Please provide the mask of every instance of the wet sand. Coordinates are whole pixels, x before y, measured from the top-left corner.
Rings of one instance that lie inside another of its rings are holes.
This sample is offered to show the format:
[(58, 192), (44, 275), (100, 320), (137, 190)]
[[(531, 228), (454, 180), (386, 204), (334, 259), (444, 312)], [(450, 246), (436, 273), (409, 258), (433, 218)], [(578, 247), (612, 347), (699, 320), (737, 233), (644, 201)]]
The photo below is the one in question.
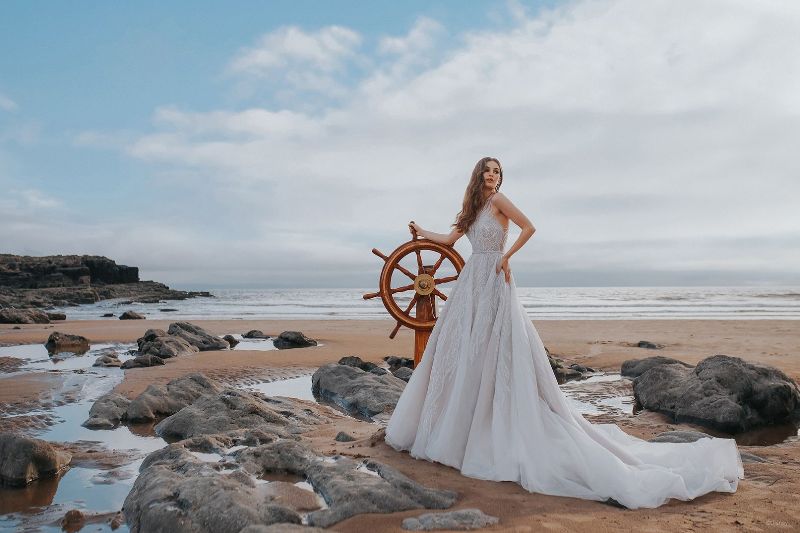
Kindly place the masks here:
[[(740, 449), (767, 459), (766, 463), (745, 463), (745, 477), (736, 494), (710, 494), (689, 502), (673, 502), (654, 510), (622, 510), (600, 503), (528, 493), (515, 483), (496, 483), (466, 478), (453, 468), (414, 459), (387, 446), (376, 433), (378, 426), (353, 419), (344, 419), (328, 426), (323, 426), (304, 436), (318, 451), (360, 457), (371, 457), (393, 466), (420, 483), (460, 492), (454, 509), (475, 507), (500, 518), (500, 525), (486, 530), (535, 531), (739, 531), (800, 531), (800, 512), (794, 495), (800, 492), (800, 442), (796, 439), (773, 446), (744, 446)], [(796, 380), (800, 379), (800, 321), (618, 320), (610, 321), (533, 321), (545, 344), (554, 355), (598, 369), (617, 372), (623, 360), (662, 355), (693, 363), (715, 354), (725, 354), (776, 366)], [(348, 354), (378, 363), (387, 355), (411, 356), (413, 332), (403, 329), (394, 341), (387, 338), (394, 325), (392, 321), (240, 320), (213, 321), (191, 321), (217, 335), (259, 329), (270, 335), (286, 330), (299, 330), (323, 343), (321, 347), (278, 351), (240, 351), (206, 352), (167, 361), (165, 366), (129, 370), (116, 390), (132, 397), (154, 382), (164, 382), (194, 370), (225, 381), (278, 379), (304, 374)], [(97, 321), (69, 321), (46, 325), (24, 325), (17, 331), (10, 325), (0, 325), (0, 344), (43, 343), (52, 331), (84, 335), (94, 342), (133, 342), (149, 328), (167, 328), (171, 321)], [(666, 430), (690, 427), (671, 423), (660, 415), (644, 412), (637, 415), (600, 415), (586, 417), (595, 422), (615, 422), (631, 434), (646, 438)], [(37, 401), (48, 392), (47, 373), (31, 374), (5, 381), (0, 391), (0, 406)], [(399, 531), (402, 518), (423, 514), (420, 510), (388, 515), (360, 515), (333, 526), (335, 531)], [(355, 443), (337, 443), (332, 437), (344, 430), (359, 438)], [(640, 339), (666, 345), (662, 350), (649, 350), (634, 346)]]

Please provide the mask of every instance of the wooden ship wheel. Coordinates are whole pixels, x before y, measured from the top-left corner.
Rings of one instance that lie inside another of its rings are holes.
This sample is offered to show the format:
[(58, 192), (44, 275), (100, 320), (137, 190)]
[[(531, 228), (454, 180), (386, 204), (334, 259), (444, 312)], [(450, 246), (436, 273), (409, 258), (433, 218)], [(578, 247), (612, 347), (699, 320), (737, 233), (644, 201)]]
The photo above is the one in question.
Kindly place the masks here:
[[(380, 275), (378, 292), (363, 294), (365, 300), (380, 296), (388, 312), (398, 323), (389, 336), (392, 340), (403, 325), (415, 331), (414, 367), (419, 363), (431, 332), (436, 322), (437, 315), (436, 298), (446, 301), (448, 297), (439, 290), (440, 286), (456, 280), (464, 265), (464, 258), (451, 246), (441, 244), (425, 239), (419, 239), (416, 232), (412, 230), (413, 239), (396, 248), (388, 257), (374, 247), (371, 251), (385, 262)], [(416, 258), (417, 274), (400, 264), (403, 259), (413, 254)], [(455, 271), (455, 275), (436, 277), (437, 272), (447, 260)], [(422, 252), (426, 250), (439, 254), (438, 259), (431, 265), (423, 264)], [(392, 287), (392, 277), (397, 272), (412, 282), (401, 286)], [(414, 290), (410, 301), (402, 308), (396, 300), (396, 296)]]

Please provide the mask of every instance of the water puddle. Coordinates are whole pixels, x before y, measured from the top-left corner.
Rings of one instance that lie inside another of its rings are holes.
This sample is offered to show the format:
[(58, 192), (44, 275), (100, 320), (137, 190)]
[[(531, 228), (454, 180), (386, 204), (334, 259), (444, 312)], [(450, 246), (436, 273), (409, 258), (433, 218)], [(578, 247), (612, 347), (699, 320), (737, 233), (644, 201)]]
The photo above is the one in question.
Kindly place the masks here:
[(245, 338), (240, 334), (231, 334), (239, 343), (232, 350), (262, 351), (267, 351), (278, 350), (273, 344), (272, 339), (257, 339)]

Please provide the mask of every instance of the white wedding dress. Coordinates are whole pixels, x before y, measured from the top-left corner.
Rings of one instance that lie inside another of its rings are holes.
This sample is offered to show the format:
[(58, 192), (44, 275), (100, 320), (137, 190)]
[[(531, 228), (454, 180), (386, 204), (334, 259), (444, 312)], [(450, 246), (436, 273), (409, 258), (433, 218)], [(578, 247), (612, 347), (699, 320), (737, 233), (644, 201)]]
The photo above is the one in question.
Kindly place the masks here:
[(434, 461), (459, 469), (465, 476), (496, 481), (515, 481), (531, 492), (603, 501), (612, 499), (628, 508), (653, 508), (672, 498), (688, 500), (712, 491), (735, 492), (744, 469), (734, 439), (703, 438), (691, 443), (651, 443), (629, 435), (613, 424), (591, 424), (573, 407), (558, 386), (539, 335), (519, 302), (513, 277), (509, 284), (496, 269), (508, 235), (486, 205), (466, 234), (473, 250), (441, 311), (422, 358), (405, 389), (386, 428), (386, 442), (398, 450), (408, 450), (413, 457)]

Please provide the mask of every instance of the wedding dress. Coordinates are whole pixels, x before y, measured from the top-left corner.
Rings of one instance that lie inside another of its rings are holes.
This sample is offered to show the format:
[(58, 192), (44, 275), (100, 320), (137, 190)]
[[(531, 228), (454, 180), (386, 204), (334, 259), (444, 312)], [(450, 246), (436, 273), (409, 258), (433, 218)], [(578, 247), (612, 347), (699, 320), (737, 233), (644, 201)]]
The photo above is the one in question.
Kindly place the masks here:
[(612, 499), (628, 508), (653, 508), (672, 498), (688, 500), (712, 491), (735, 492), (744, 469), (734, 439), (703, 438), (691, 443), (651, 443), (627, 434), (614, 424), (591, 424), (573, 407), (558, 386), (539, 335), (519, 302), (513, 277), (507, 284), (503, 271), (496, 272), (508, 234), (490, 211), (489, 201), (466, 233), (473, 250), (441, 311), (421, 359), (405, 389), (386, 428), (386, 442), (397, 450), (408, 450), (413, 457), (434, 461), (459, 469), (465, 476), (496, 481), (515, 481), (531, 492), (603, 501)]

